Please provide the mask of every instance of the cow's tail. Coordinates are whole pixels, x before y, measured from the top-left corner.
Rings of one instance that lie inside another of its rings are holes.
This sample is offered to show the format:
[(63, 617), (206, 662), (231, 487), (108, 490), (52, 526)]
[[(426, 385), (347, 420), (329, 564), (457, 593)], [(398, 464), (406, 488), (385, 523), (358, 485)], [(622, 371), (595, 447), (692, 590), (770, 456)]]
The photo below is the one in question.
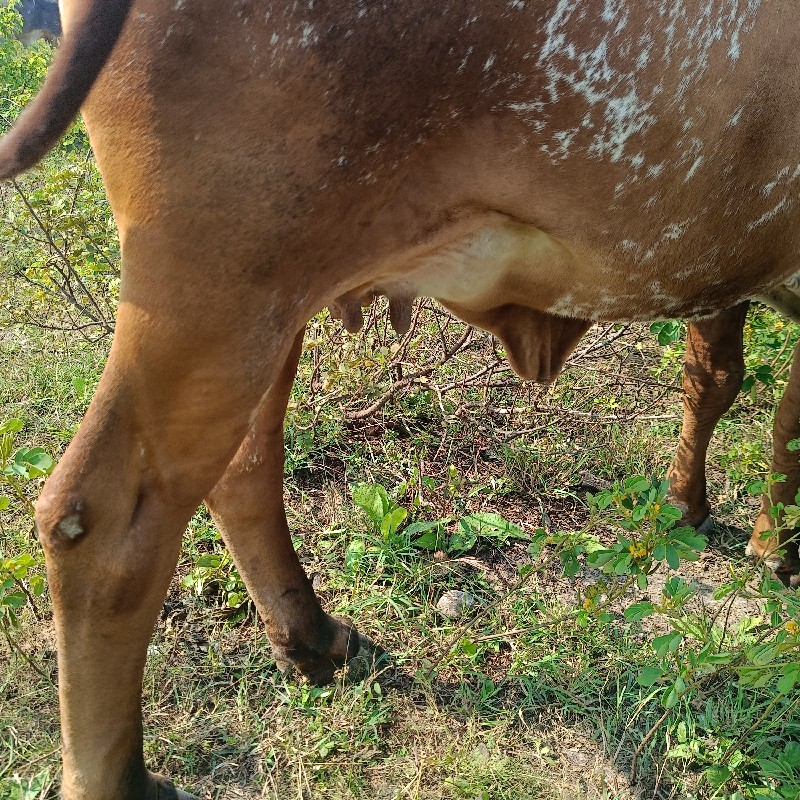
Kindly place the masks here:
[(36, 164), (51, 149), (73, 120), (117, 42), (133, 0), (86, 0), (78, 5), (79, 11), (72, 24), (68, 35), (63, 38), (53, 63), (39, 92), (5, 136), (0, 141), (0, 180), (11, 178)]

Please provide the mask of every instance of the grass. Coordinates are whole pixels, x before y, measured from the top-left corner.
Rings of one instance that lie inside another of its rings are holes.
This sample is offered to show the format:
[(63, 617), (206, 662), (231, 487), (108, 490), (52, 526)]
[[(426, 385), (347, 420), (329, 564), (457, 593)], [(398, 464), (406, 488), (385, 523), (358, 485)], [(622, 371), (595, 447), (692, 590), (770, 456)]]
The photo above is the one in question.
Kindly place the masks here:
[[(753, 763), (753, 746), (780, 748), (800, 735), (789, 697), (769, 711), (770, 692), (722, 682), (680, 701), (649, 740), (645, 739), (664, 711), (635, 676), (654, 656), (648, 644), (654, 632), (616, 615), (612, 623), (579, 626), (565, 616), (594, 577), (585, 571), (569, 583), (555, 566), (517, 589), (519, 569), (532, 560), (523, 541), (495, 547), (490, 541), (459, 557), (423, 552), (402, 539), (384, 541), (351, 499), (350, 485), (379, 482), (416, 518), (431, 519), (495, 510), (530, 533), (542, 524), (567, 531), (582, 527), (589, 517), (583, 496), (626, 474), (664, 472), (676, 438), (680, 396), (675, 390), (677, 355), (659, 348), (648, 333), (631, 328), (610, 349), (594, 334), (600, 357), (577, 356), (554, 388), (524, 386), (499, 367), (496, 377), (467, 381), (491, 355), (492, 341), (478, 336), (468, 349), (364, 419), (342, 420), (369, 405), (391, 386), (389, 376), (356, 359), (371, 344), (382, 348), (377, 312), (363, 337), (348, 341), (314, 326), (295, 390), (287, 430), (287, 511), (300, 555), (328, 611), (348, 616), (392, 653), (392, 663), (364, 680), (342, 672), (334, 686), (318, 689), (277, 672), (262, 628), (247, 601), (229, 609), (230, 594), (241, 590), (231, 566), (199, 570), (201, 557), (225, 552), (209, 518), (201, 508), (187, 531), (181, 560), (150, 646), (144, 682), (145, 746), (148, 763), (201, 796), (219, 798), (509, 798), (738, 798), (735, 781), (720, 793), (709, 784), (707, 772), (733, 744)], [(54, 646), (47, 598), (39, 602), (39, 621), (26, 609), (16, 641), (47, 677), (38, 676), (18, 654), (6, 651), (1, 674), (0, 797), (17, 800), (56, 797), (59, 765)], [(77, 390), (97, 381), (105, 347), (29, 329), (7, 328), (0, 342), (2, 415), (25, 419), (24, 440), (60, 452), (86, 405), (88, 393)], [(775, 387), (760, 383), (753, 397), (743, 394), (716, 436), (709, 465), (710, 486), (721, 530), (693, 578), (713, 586), (738, 562), (755, 502), (743, 496), (743, 483), (764, 470)], [(450, 588), (474, 595), (482, 614), (453, 621), (439, 615), (435, 603)], [(445, 328), (443, 341), (418, 345), (417, 363), (431, 362), (460, 332), (450, 323), (430, 318), (422, 325)], [(4, 522), (3, 552), (32, 548), (24, 524)], [(737, 781), (760, 780), (758, 770), (741, 768)], [(350, 360), (349, 369), (328, 372), (326, 365)], [(778, 319), (762, 309), (756, 319)]]

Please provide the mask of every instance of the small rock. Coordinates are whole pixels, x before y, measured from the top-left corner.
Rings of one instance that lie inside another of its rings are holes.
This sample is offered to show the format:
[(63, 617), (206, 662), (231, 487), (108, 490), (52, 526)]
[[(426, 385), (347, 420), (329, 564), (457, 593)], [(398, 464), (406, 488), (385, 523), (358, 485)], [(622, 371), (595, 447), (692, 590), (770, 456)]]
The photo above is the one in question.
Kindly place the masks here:
[(577, 749), (569, 749), (565, 751), (565, 755), (574, 766), (579, 767), (585, 767), (589, 765), (591, 759), (588, 753)]
[(450, 618), (458, 618), (464, 616), (477, 602), (476, 598), (469, 593), (457, 590), (449, 590), (442, 595), (437, 604), (436, 609), (444, 616)]

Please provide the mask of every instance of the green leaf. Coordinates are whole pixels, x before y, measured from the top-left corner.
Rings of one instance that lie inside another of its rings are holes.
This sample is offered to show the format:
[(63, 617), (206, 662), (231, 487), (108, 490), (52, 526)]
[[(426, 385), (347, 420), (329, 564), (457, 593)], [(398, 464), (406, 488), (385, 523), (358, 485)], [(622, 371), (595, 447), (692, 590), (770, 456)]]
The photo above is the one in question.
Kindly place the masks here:
[(353, 502), (364, 511), (377, 529), (380, 529), (383, 520), (390, 510), (390, 502), (385, 488), (377, 484), (359, 484), (352, 489)]
[(671, 652), (676, 652), (680, 645), (682, 638), (682, 634), (674, 630), (673, 632), (654, 638), (652, 642), (652, 646), (659, 657), (662, 658)]
[(365, 554), (366, 547), (364, 541), (360, 539), (357, 539), (350, 542), (345, 554), (345, 566), (346, 570), (351, 571), (358, 567)]
[(478, 650), (477, 645), (468, 638), (463, 638), (460, 643), (460, 649), (467, 655), (471, 657), (476, 655)]
[(74, 376), (71, 381), (73, 387), (78, 398), (83, 398), (86, 392), (87, 385), (87, 381), (83, 378), (78, 376)]
[(381, 522), (380, 529), (384, 538), (389, 538), (394, 534), (405, 519), (407, 515), (407, 510), (397, 507), (384, 516)]
[(682, 511), (675, 506), (670, 504), (664, 504), (661, 508), (657, 518), (660, 521), (665, 524), (671, 521), (676, 521), (682, 518)]
[(777, 690), (785, 695), (791, 691), (800, 678), (800, 663), (793, 663), (785, 667), (783, 674), (777, 682)]
[(12, 418), (4, 421), (0, 426), (0, 435), (7, 433), (14, 433), (20, 431), (25, 426), (22, 420), (16, 418)]
[(429, 531), (412, 541), (412, 546), (429, 551), (435, 551), (443, 548), (443, 536), (437, 531)]
[(11, 501), (9, 497), (5, 496), (0, 496), (0, 511), (6, 510), (10, 505)]
[(410, 536), (414, 536), (418, 534), (441, 528), (444, 523), (441, 519), (434, 521), (421, 521), (412, 523), (405, 528), (404, 532)]
[(35, 447), (33, 448), (21, 448), (16, 451), (12, 459), (15, 465), (23, 468), (29, 477), (38, 477), (49, 474), (53, 469), (55, 465), (54, 459), (41, 447)]
[(7, 594), (0, 599), (0, 604), (12, 607), (21, 607), (25, 605), (26, 599), (25, 594), (21, 591), (20, 591)]
[(655, 611), (653, 604), (647, 601), (641, 601), (633, 604), (624, 610), (624, 618), (629, 621), (637, 621), (653, 614)]
[(611, 492), (607, 490), (604, 490), (592, 496), (588, 495), (592, 497), (592, 502), (600, 511), (605, 509), (613, 502), (613, 496)]
[(624, 482), (624, 487), (626, 491), (638, 494), (648, 489), (651, 484), (649, 480), (643, 476), (638, 475), (627, 478)]
[(505, 543), (509, 538), (526, 540), (529, 538), (520, 527), (506, 520), (500, 515), (493, 513), (478, 513), (465, 516), (460, 522), (474, 530), (477, 536), (493, 539), (500, 543)]
[(637, 682), (644, 687), (650, 687), (660, 680), (664, 674), (662, 669), (655, 667), (648, 666), (641, 669), (637, 676)]
[(591, 567), (598, 568), (602, 567), (616, 556), (617, 552), (613, 550), (601, 549), (587, 554), (587, 562)]
[(620, 575), (627, 574), (632, 562), (632, 555), (625, 555), (616, 562), (614, 568), (614, 574)]
[(680, 562), (680, 556), (678, 552), (675, 547), (671, 545), (667, 545), (665, 549), (665, 554), (668, 565), (673, 569), (678, 569)]
[(767, 685), (773, 677), (774, 674), (772, 670), (761, 667), (741, 667), (737, 670), (739, 677), (739, 684), (742, 686), (747, 686), (755, 688), (760, 688)]
[(674, 707), (677, 703), (679, 699), (680, 695), (673, 686), (667, 693), (662, 700), (662, 704), (665, 709), (670, 709)]
[(434, 550), (443, 549), (444, 541), (443, 526), (444, 520), (436, 520), (438, 521), (419, 522), (413, 523), (405, 528), (404, 532), (410, 539), (416, 535), (421, 534), (418, 538), (412, 540), (412, 545), (421, 549), (430, 550)]
[(466, 552), (474, 547), (477, 542), (477, 532), (472, 528), (462, 519), (459, 523), (457, 531), (451, 536), (448, 545), (448, 551), (456, 554)]
[(199, 557), (196, 562), (196, 566), (203, 568), (217, 568), (221, 565), (223, 556), (216, 554), (208, 554)]
[(773, 663), (776, 659), (780, 651), (779, 646), (774, 644), (764, 644), (753, 647), (747, 654), (750, 662), (755, 666), (765, 666)]
[(691, 549), (697, 551), (701, 551), (705, 549), (708, 543), (705, 537), (696, 533), (695, 529), (687, 526), (672, 531), (671, 536), (674, 539), (684, 544)]
[(712, 788), (718, 789), (724, 785), (732, 776), (731, 770), (726, 765), (711, 765), (705, 771), (705, 776)]
[(668, 320), (652, 323), (649, 328), (650, 332), (656, 335), (659, 345), (663, 346), (667, 346), (679, 340), (681, 336), (681, 323), (677, 321)]

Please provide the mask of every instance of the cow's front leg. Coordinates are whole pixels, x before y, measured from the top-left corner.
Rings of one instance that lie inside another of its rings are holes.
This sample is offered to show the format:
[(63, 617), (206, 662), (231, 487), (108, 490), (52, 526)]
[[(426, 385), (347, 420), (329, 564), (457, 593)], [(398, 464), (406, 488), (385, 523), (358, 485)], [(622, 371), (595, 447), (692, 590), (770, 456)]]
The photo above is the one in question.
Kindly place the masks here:
[(691, 323), (688, 328), (683, 376), (683, 421), (677, 450), (668, 474), (672, 501), (683, 511), (682, 524), (700, 527), (708, 517), (710, 509), (706, 493), (706, 459), (708, 446), (715, 427), (721, 417), (729, 410), (741, 387), (744, 371), (742, 332), (749, 303), (745, 302), (710, 319)]
[[(174, 570), (183, 530), (193, 511), (221, 475), (247, 431), (251, 415), (272, 380), (268, 367), (256, 373), (256, 359), (244, 360), (230, 348), (263, 348), (263, 337), (250, 343), (244, 330), (233, 331), (230, 338), (221, 335), (224, 326), (214, 318), (212, 303), (204, 313), (143, 313), (123, 303), (111, 355), (94, 400), (79, 431), (44, 490), (37, 506), (37, 525), (46, 556), (57, 633), (64, 770), (62, 784), (63, 800), (151, 800), (180, 797), (170, 782), (147, 771), (142, 755), (141, 685), (148, 640)], [(270, 349), (281, 364), (291, 343), (290, 339)]]
[[(775, 535), (775, 520), (770, 511), (771, 507), (781, 502), (785, 505), (794, 504), (800, 481), (800, 453), (786, 448), (789, 442), (800, 437), (800, 366), (797, 361), (800, 356), (800, 344), (794, 351), (794, 360), (786, 389), (776, 411), (773, 429), (773, 451), (772, 472), (786, 475), (786, 481), (773, 485), (770, 497), (766, 496), (762, 499), (762, 507), (747, 548), (750, 555), (765, 559), (767, 564), (785, 581), (800, 570), (800, 559), (798, 555), (798, 544), (795, 538), (798, 532), (794, 530), (785, 530)], [(785, 555), (780, 555), (778, 550), (785, 550)]]
[(293, 665), (316, 685), (331, 681), (336, 669), (357, 655), (361, 647), (367, 643), (348, 622), (328, 615), (323, 611), (293, 547), (285, 514), (283, 497), (284, 445), (284, 415), (302, 346), (302, 331), (297, 337), (282, 372), (263, 401), (253, 425), (226, 471), (206, 500), (208, 506), (266, 627), (278, 663)]

